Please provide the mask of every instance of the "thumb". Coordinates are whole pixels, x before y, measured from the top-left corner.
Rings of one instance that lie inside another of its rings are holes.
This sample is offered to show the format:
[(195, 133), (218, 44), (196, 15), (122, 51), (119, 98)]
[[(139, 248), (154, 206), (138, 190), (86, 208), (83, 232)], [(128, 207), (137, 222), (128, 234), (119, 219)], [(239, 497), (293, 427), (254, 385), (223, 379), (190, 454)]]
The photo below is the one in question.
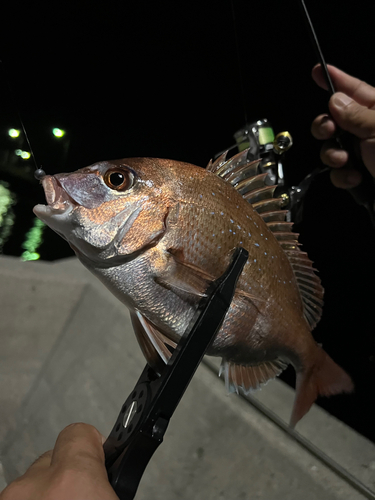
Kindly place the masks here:
[(93, 475), (106, 476), (104, 464), (104, 454), (101, 434), (92, 426), (87, 424), (80, 423), (76, 424), (72, 424), (65, 428), (59, 435), (54, 448), (51, 461), (51, 466), (61, 469), (74, 469), (78, 471), (84, 471)]
[(359, 104), (344, 93), (338, 92), (331, 97), (329, 104), (330, 111), (335, 122), (343, 129), (355, 135), (360, 139), (366, 139), (375, 138), (375, 111)]

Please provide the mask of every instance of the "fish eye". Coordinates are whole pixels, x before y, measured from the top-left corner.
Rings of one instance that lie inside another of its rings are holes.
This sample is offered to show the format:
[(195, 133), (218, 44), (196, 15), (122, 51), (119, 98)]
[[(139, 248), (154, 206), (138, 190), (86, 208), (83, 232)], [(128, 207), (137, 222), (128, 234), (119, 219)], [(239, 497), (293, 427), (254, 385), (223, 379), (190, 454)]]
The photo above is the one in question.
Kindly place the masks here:
[(120, 191), (124, 191), (131, 188), (133, 184), (134, 180), (133, 174), (129, 171), (125, 169), (119, 168), (114, 168), (116, 169), (111, 169), (106, 172), (104, 176), (104, 181), (108, 187), (114, 190)]

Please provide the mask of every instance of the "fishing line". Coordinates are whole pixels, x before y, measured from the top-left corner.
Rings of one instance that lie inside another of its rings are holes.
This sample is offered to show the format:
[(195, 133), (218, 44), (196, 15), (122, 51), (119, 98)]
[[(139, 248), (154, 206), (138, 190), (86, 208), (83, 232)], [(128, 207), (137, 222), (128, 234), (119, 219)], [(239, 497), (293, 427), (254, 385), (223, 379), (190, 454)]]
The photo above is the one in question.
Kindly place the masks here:
[(245, 121), (245, 124), (247, 124), (248, 120), (247, 118), (246, 103), (244, 87), (243, 79), (243, 75), (241, 67), (241, 59), (240, 55), (237, 27), (234, 4), (234, 0), (231, 0), (231, 5), (233, 24), (234, 36), (235, 40), (236, 50), (238, 69), (242, 99), (242, 103)]
[[(361, 183), (357, 186), (353, 188), (349, 188), (348, 191), (359, 205), (364, 206), (368, 213), (373, 226), (375, 229), (375, 212), (374, 208), (375, 192), (374, 180), (369, 171), (364, 164), (363, 160), (360, 153), (359, 143), (359, 139), (353, 135), (340, 129), (336, 123), (336, 132), (334, 138), (339, 148), (347, 151), (349, 156), (348, 160), (344, 167), (353, 168), (361, 173), (362, 177)], [(336, 91), (329, 73), (320, 45), (304, 0), (299, 0), (300, 5), (309, 33), (312, 44), (322, 69), (329, 93), (333, 95)]]
[(19, 109), (18, 102), (16, 98), (10, 83), (10, 79), (7, 70), (6, 72), (4, 61), (0, 60), (5, 81), (7, 85), (9, 92), (11, 101), (20, 123), (30, 151), (35, 167), (35, 171), (34, 176), (39, 180), (47, 174), (43, 171), (41, 167), (39, 168), (36, 160), (35, 155), (30, 142), (27, 132), (20, 114)]

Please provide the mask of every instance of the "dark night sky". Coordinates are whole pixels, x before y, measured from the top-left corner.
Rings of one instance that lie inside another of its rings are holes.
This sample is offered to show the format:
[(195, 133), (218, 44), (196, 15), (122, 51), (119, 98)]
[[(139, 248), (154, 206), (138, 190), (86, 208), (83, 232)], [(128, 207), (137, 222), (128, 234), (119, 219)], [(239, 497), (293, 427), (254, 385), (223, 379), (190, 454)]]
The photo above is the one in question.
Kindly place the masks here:
[[(319, 164), (319, 146), (310, 135), (310, 123), (317, 114), (326, 111), (327, 94), (312, 83), (310, 75), (315, 59), (297, 0), (269, 1), (233, 0), (243, 83), (246, 95), (242, 97), (236, 51), (231, 1), (211, 2), (135, 2), (115, 1), (13, 2), (2, 14), (2, 53), (37, 159), (48, 173), (80, 168), (96, 161), (135, 156), (167, 157), (204, 166), (212, 156), (233, 143), (233, 133), (244, 125), (244, 108), (250, 122), (267, 116), (276, 131), (290, 130), (295, 144), (287, 157), (286, 174), (288, 184), (295, 184)], [(375, 373), (375, 347), (373, 303), (375, 237), (366, 216), (347, 194), (332, 187), (326, 174), (313, 184), (306, 199), (304, 222), (298, 227), (304, 247), (315, 262), (326, 290), (326, 306), (315, 336), (338, 363), (345, 367), (355, 380), (357, 394), (324, 401), (324, 406), (375, 440), (373, 404)], [(375, 71), (373, 62), (375, 3), (364, 0), (354, 2), (310, 0), (308, 6), (327, 61), (375, 85)], [(2, 134), (17, 118), (3, 79), (0, 104)], [(68, 130), (70, 148), (65, 161), (49, 134), (50, 128), (57, 125)], [(34, 197), (43, 200), (41, 190)]]

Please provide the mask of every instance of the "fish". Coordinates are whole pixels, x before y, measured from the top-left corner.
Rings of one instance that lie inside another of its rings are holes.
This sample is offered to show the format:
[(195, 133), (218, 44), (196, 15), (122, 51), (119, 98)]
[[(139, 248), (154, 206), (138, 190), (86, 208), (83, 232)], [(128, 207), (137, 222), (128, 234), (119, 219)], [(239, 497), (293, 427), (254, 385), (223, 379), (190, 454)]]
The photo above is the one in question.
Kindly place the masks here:
[(314, 339), (311, 332), (321, 317), (324, 291), (308, 254), (301, 250), (297, 234), (292, 231), (292, 223), (287, 221), (282, 198), (273, 197), (275, 187), (267, 184), (267, 174), (259, 171), (259, 161), (249, 161), (247, 149), (228, 159), (226, 152), (204, 169), (188, 163), (172, 160), (152, 158), (132, 158), (99, 162), (71, 173), (43, 176), (42, 181), (47, 204), (34, 206), (35, 215), (67, 241), (81, 262), (130, 310), (135, 333), (145, 358), (159, 373), (189, 325), (211, 282), (224, 273), (236, 248), (244, 247), (250, 255), (238, 281), (233, 300), (224, 321), (207, 354), (222, 359), (220, 371), (228, 391), (247, 394), (276, 377), (291, 363), (296, 372), (296, 394), (290, 421), (292, 428), (306, 414), (318, 396), (329, 396), (354, 390), (350, 375), (340, 368)]

